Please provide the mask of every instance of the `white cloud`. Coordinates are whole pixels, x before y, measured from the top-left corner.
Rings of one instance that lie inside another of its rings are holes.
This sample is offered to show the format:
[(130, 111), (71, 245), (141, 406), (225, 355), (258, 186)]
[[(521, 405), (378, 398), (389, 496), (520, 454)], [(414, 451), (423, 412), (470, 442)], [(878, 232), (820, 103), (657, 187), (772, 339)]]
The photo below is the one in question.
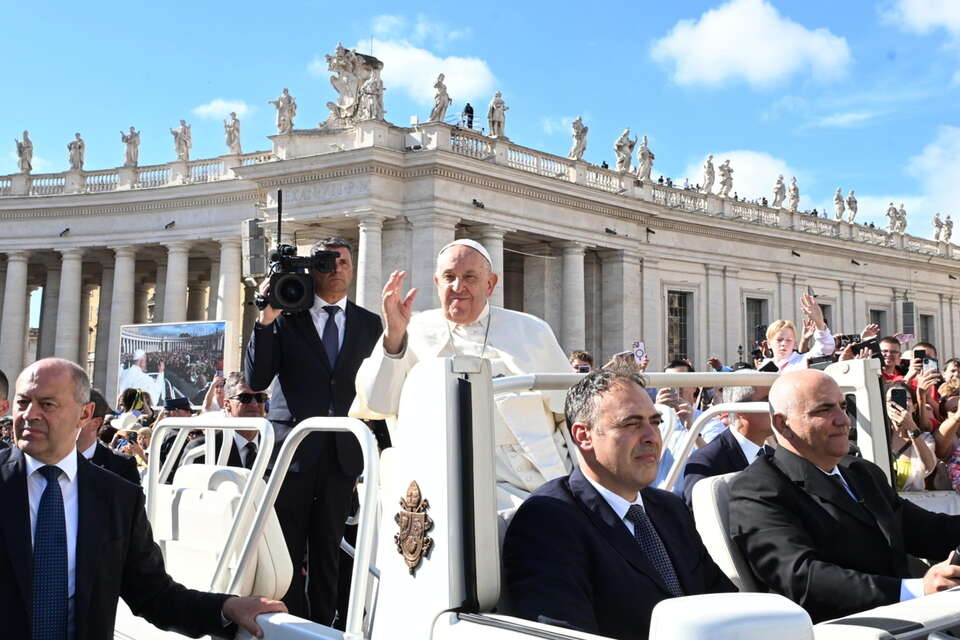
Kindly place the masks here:
[[(0, 161), (0, 175), (6, 175), (15, 173), (19, 173), (19, 160), (15, 151), (9, 151), (6, 157)], [(55, 171), (52, 163), (41, 157), (35, 155), (32, 159), (31, 164), (33, 173), (49, 173)]]
[(960, 201), (960, 182), (957, 178), (960, 174), (960, 127), (952, 126), (943, 126), (938, 129), (936, 137), (917, 155), (911, 158), (907, 167), (907, 172), (919, 181), (923, 198), (920, 204), (920, 211), (928, 229), (934, 212), (949, 213), (957, 211), (956, 203)]
[(847, 128), (859, 126), (875, 118), (879, 115), (877, 112), (867, 111), (852, 111), (848, 112), (841, 112), (823, 116), (811, 122), (809, 126), (824, 128)]
[[(473, 101), (478, 114), (485, 111), (486, 102), (492, 97), (496, 79), (486, 62), (480, 58), (454, 56), (442, 57), (404, 40), (393, 41), (374, 39), (373, 44), (374, 55), (384, 63), (382, 78), (389, 95), (389, 90), (401, 90), (420, 105), (432, 105), (435, 92), (433, 85), (438, 75), (444, 72), (447, 89), (458, 111), (466, 101)], [(317, 57), (307, 67), (311, 74), (325, 78), (330, 75), (325, 59)], [(357, 50), (367, 51), (370, 43), (363, 43), (357, 46)], [(483, 109), (479, 107), (476, 101), (482, 101)]]
[(421, 14), (412, 20), (400, 15), (381, 14), (373, 18), (372, 29), (373, 33), (385, 40), (404, 40), (419, 45), (426, 45), (441, 49), (450, 43), (467, 37), (471, 32), (470, 28), (455, 29), (441, 22), (433, 21)]
[(552, 135), (560, 133), (570, 133), (572, 123), (576, 117), (570, 116), (556, 116), (554, 117), (543, 117), (540, 122), (542, 130), (548, 135)]
[(713, 87), (740, 80), (759, 88), (768, 87), (800, 72), (809, 72), (815, 79), (828, 79), (842, 76), (851, 61), (851, 54), (845, 38), (838, 37), (825, 28), (809, 29), (780, 15), (776, 8), (764, 0), (731, 0), (717, 8), (706, 11), (698, 20), (681, 20), (662, 38), (654, 42), (651, 48), (651, 56), (656, 61), (673, 65), (673, 80), (679, 85), (702, 85)]
[[(805, 188), (809, 188), (814, 183), (807, 173), (788, 165), (786, 161), (764, 152), (748, 150), (734, 150), (712, 153), (715, 170), (714, 192), (718, 192), (720, 178), (719, 165), (729, 158), (733, 171), (733, 191), (742, 199), (752, 200), (765, 197), (772, 201), (773, 187), (779, 175), (783, 175), (785, 182), (789, 187), (791, 177), (796, 175), (801, 196), (800, 207), (805, 208), (809, 199), (804, 193)], [(706, 159), (706, 154), (702, 159), (687, 166), (683, 175), (689, 179), (691, 184), (703, 183), (703, 165)]]
[(236, 112), (238, 117), (242, 117), (253, 110), (251, 107), (241, 100), (226, 100), (217, 98), (207, 103), (197, 106), (192, 109), (192, 113), (198, 117), (212, 119), (228, 117), (231, 112)]
[(942, 27), (954, 37), (960, 36), (960, 4), (954, 0), (895, 0), (892, 4), (888, 5), (882, 16), (886, 22), (898, 25), (904, 30), (925, 35)]

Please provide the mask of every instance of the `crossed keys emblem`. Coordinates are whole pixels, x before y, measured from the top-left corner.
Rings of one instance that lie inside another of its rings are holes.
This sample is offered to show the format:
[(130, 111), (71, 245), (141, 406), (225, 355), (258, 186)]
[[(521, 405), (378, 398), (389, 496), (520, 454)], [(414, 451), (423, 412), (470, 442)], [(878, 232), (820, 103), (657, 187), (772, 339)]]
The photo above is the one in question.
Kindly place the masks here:
[(406, 494), (400, 501), (401, 510), (394, 516), (400, 530), (394, 537), (398, 552), (402, 555), (411, 575), (413, 575), (421, 560), (428, 553), (434, 541), (425, 534), (433, 527), (433, 520), (425, 513), (429, 506), (428, 501), (421, 496), (420, 490), (416, 481), (412, 481), (407, 489)]

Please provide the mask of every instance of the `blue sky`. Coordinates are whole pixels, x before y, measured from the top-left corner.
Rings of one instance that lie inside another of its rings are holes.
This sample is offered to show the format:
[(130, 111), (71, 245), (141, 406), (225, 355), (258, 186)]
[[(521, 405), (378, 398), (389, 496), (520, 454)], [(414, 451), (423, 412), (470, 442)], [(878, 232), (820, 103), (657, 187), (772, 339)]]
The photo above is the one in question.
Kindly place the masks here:
[(383, 59), (387, 120), (405, 126), (412, 115), (427, 116), (436, 72), (445, 71), (456, 114), (468, 99), (483, 113), (494, 90), (501, 90), (510, 108), (505, 133), (518, 143), (565, 156), (570, 144), (569, 121), (580, 114), (590, 129), (586, 160), (613, 164), (612, 143), (623, 128), (648, 137), (656, 158), (654, 173), (698, 181), (705, 154), (733, 160), (735, 191), (746, 197), (768, 196), (777, 173), (798, 176), (804, 208), (830, 206), (835, 188), (854, 189), (861, 201), (859, 219), (884, 223), (887, 201), (906, 202), (910, 233), (929, 237), (933, 212), (950, 213), (960, 198), (960, 0), (809, 1), (761, 0), (573, 3), (532, 1), (507, 3), (339, 3), (293, 2), (3, 3), (0, 10), (7, 56), (0, 124), (0, 175), (16, 171), (13, 139), (29, 128), (35, 145), (35, 171), (59, 171), (67, 168), (66, 144), (78, 130), (87, 142), (87, 169), (119, 166), (124, 154), (119, 131), (133, 125), (142, 131), (141, 165), (173, 159), (171, 128), (183, 117), (193, 125), (193, 158), (225, 153), (221, 121), (232, 107), (240, 112), (244, 151), (268, 149), (274, 114), (268, 102), (287, 86), (298, 101), (297, 129), (314, 126), (326, 117), (325, 102), (334, 98), (323, 58), (340, 42)]

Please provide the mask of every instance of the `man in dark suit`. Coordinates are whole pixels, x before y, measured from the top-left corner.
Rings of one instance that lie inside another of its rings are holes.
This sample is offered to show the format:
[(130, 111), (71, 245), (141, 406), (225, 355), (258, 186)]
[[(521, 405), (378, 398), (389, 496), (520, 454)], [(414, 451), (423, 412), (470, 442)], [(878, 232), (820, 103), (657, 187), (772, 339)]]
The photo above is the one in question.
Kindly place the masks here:
[[(325, 274), (311, 268), (316, 298), (309, 311), (284, 315), (269, 305), (261, 310), (247, 347), (245, 365), (246, 381), (251, 389), (267, 389), (276, 375), (294, 423), (316, 416), (346, 416), (355, 395), (355, 373), (382, 334), (380, 317), (350, 302), (346, 296), (354, 274), (349, 242), (341, 238), (328, 238), (315, 244), (312, 249), (338, 252), (335, 270)], [(314, 433), (301, 444), (288, 471), (275, 507), (295, 567), (294, 580), (284, 600), (292, 612), (329, 626), (336, 616), (340, 557), (339, 545), (351, 506), (356, 480), (362, 471), (362, 454), (356, 439), (350, 434)], [(306, 596), (301, 568), (307, 547), (309, 579)], [(260, 288), (263, 295), (269, 292), (269, 280)]]
[(4, 517), (0, 519), (0, 613), (4, 637), (91, 640), (112, 639), (118, 598), (122, 596), (133, 612), (160, 628), (195, 637), (206, 634), (232, 637), (231, 620), (257, 635), (261, 632), (254, 618), (261, 613), (285, 610), (282, 603), (265, 599), (205, 593), (184, 588), (165, 572), (162, 554), (154, 542), (144, 508), (144, 497), (140, 488), (90, 463), (75, 450), (81, 423), (90, 418), (94, 405), (89, 402), (90, 386), (86, 372), (70, 361), (48, 357), (31, 365), (20, 374), (16, 385), (14, 428), (17, 446), (0, 451), (0, 504), (4, 504)]
[(922, 578), (912, 578), (907, 554), (930, 559), (945, 558), (960, 540), (960, 517), (929, 512), (898, 496), (879, 467), (869, 461), (847, 455), (850, 421), (846, 413), (844, 395), (834, 380), (820, 371), (807, 369), (782, 375), (771, 388), (769, 399), (778, 446), (773, 456), (758, 459), (734, 479), (730, 489), (729, 517), (731, 533), (759, 580), (804, 607), (815, 622), (843, 616), (960, 585), (960, 568), (943, 561), (930, 568)]
[[(268, 394), (264, 392), (256, 392), (246, 385), (243, 374), (239, 372), (229, 372), (225, 378), (223, 412), (230, 417), (247, 417), (260, 418), (265, 417)], [(260, 448), (259, 432), (255, 430), (238, 430), (231, 434), (231, 446), (226, 465), (251, 469)], [(205, 445), (205, 436), (199, 436), (185, 445), (185, 453)], [(215, 438), (215, 450), (219, 453), (223, 436), (218, 432)], [(203, 464), (206, 456), (201, 455), (192, 462)]]
[(102, 394), (97, 389), (90, 389), (90, 402), (94, 404), (91, 417), (83, 422), (77, 440), (77, 449), (83, 456), (97, 466), (105, 469), (138, 486), (142, 483), (135, 458), (130, 455), (117, 452), (99, 441), (97, 437), (105, 417), (111, 410)]
[[(765, 452), (764, 441), (772, 434), (769, 415), (748, 413), (738, 414), (730, 413), (727, 418), (728, 428), (705, 446), (694, 451), (690, 456), (684, 468), (684, 484), (683, 493), (688, 506), (692, 506), (692, 494), (694, 485), (703, 478), (740, 471)], [(768, 387), (742, 386), (740, 387), (725, 387), (722, 391), (724, 403), (756, 402), (766, 402), (768, 398)]]
[(602, 370), (588, 374), (567, 393), (565, 410), (573, 441), (580, 450), (583, 465), (568, 476), (551, 480), (535, 492), (520, 506), (507, 531), (503, 553), (506, 587), (515, 613), (519, 617), (617, 638), (647, 638), (652, 609), (661, 600), (675, 596), (734, 591), (735, 587), (712, 560), (699, 537), (688, 509), (679, 497), (650, 486), (656, 476), (661, 444), (659, 432), (660, 417), (638, 375)]

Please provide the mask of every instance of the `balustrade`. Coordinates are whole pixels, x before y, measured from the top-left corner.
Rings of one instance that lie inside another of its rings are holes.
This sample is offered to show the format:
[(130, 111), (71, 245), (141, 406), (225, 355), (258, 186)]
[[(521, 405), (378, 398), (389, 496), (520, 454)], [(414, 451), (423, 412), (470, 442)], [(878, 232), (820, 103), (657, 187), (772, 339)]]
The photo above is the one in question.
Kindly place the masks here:
[(451, 134), (451, 147), (453, 151), (459, 154), (483, 160), (493, 155), (492, 147), (489, 140), (482, 136), (467, 134), (462, 129)]
[(276, 160), (276, 158), (271, 151), (265, 151), (263, 152), (258, 152), (242, 155), (240, 162), (241, 166), (248, 166)]
[(615, 193), (620, 192), (622, 188), (619, 174), (618, 173), (597, 168), (589, 168), (586, 173), (586, 184), (591, 187), (606, 191)]
[(97, 192), (112, 191), (117, 189), (119, 178), (119, 171), (115, 169), (110, 170), (106, 170), (84, 173), (83, 178), (83, 190), (87, 192)]
[(149, 188), (158, 187), (166, 185), (169, 180), (170, 168), (164, 164), (155, 166), (141, 167), (137, 169), (137, 177), (133, 187), (137, 188)]
[(7, 196), (12, 195), (12, 189), (13, 181), (12, 177), (0, 177), (0, 196)]
[(705, 212), (707, 208), (706, 205), (706, 196), (695, 191), (678, 189), (656, 185), (652, 185), (652, 195), (654, 203), (671, 208), (694, 212)]
[(64, 174), (44, 174), (31, 177), (30, 182), (29, 195), (33, 196), (40, 195), (54, 195), (63, 193), (65, 184), (65, 178)]
[(199, 160), (188, 163), (189, 173), (189, 181), (197, 183), (215, 181), (224, 177), (224, 165), (222, 160)]

